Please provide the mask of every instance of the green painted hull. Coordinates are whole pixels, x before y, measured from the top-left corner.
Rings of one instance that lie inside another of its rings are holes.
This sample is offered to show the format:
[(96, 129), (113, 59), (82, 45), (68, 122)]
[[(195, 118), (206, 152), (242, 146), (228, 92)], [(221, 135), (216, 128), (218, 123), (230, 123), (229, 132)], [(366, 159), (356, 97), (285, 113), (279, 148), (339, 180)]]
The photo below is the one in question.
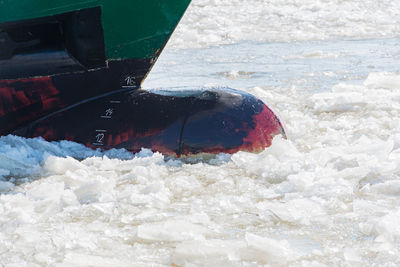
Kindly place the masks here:
[(95, 7), (101, 7), (102, 13), (101, 17), (104, 33), (104, 37), (106, 57), (109, 60), (116, 60), (134, 58), (155, 58), (170, 36), (181, 18), (190, 2), (190, 0), (17, 0), (2, 0), (0, 3), (0, 23), (32, 19), (49, 16)]

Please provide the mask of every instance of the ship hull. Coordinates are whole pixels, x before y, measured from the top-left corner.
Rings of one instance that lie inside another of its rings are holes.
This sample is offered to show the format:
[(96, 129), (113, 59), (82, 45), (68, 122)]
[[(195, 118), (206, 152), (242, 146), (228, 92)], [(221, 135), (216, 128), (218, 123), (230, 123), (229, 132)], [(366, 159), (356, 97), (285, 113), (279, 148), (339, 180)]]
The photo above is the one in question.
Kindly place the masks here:
[(61, 110), (16, 130), (13, 134), (26, 137), (42, 137), (49, 141), (68, 140), (84, 144), (89, 147), (96, 149), (124, 148), (133, 152), (137, 152), (144, 148), (149, 148), (167, 155), (176, 156), (190, 156), (202, 153), (212, 154), (223, 153), (234, 153), (240, 151), (259, 152), (271, 145), (274, 136), (279, 135), (285, 136), (284, 130), (278, 118), (262, 101), (251, 95), (233, 89), (196, 89), (174, 90), (134, 90), (126, 88), (91, 99)]
[(162, 91), (154, 92), (141, 90), (140, 86), (159, 56), (191, 0), (170, 0), (166, 1), (152, 0), (141, 1), (81, 0), (2, 0), (0, 4), (0, 135), (12, 134), (29, 138), (41, 137), (49, 141), (68, 140), (78, 142), (95, 149), (125, 148), (133, 153), (145, 148), (175, 156), (189, 156), (201, 153), (234, 153), (240, 150), (258, 152), (271, 145), (273, 137), (284, 133), (283, 127), (273, 112), (261, 100), (245, 93), (228, 89), (210, 90)]
[(98, 0), (94, 1), (80, 0), (25, 0), (17, 1), (5, 0), (0, 2), (0, 135), (5, 135), (24, 125), (35, 121), (47, 115), (80, 102), (123, 88), (138, 89), (156, 61), (190, 2), (190, 0), (173, 0), (165, 1), (151, 0), (141, 1), (137, 0), (125, 1)]

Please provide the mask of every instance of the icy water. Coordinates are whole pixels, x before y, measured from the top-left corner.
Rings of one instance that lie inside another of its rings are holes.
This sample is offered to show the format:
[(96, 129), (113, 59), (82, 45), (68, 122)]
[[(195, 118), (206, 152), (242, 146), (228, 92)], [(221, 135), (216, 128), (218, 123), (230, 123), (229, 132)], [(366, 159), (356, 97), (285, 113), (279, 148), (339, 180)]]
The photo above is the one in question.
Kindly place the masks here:
[(145, 150), (136, 155), (120, 150), (113, 150), (101, 153), (70, 142), (49, 143), (39, 139), (31, 140), (10, 136), (0, 138), (0, 265), (13, 266), (270, 266), (399, 266), (400, 261), (400, 4), (396, 1), (324, 1), (197, 0), (193, 2), (175, 35), (144, 84), (145, 88), (228, 86), (249, 92), (263, 99), (279, 116), (285, 125), (289, 139), (275, 138), (272, 146), (259, 154), (239, 152), (233, 155), (220, 154), (215, 158), (185, 160), (173, 159)]

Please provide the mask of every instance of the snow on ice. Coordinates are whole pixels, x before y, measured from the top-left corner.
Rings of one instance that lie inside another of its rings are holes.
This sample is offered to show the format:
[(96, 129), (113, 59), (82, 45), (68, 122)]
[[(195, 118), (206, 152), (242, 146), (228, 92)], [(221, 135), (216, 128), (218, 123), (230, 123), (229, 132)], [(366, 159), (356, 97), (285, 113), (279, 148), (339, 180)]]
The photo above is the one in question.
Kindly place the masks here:
[[(77, 144), (65, 141), (48, 143), (41, 139), (27, 139), (11, 136), (0, 137), (0, 263), (5, 266), (216, 266), (258, 266), (264, 264), (276, 266), (370, 265), (393, 266), (400, 265), (400, 82), (398, 46), (400, 7), (397, 1), (321, 1), (195, 0), (160, 61), (148, 78), (147, 84), (169, 84), (178, 80), (197, 83), (192, 77), (200, 77), (204, 84), (221, 80), (261, 98), (276, 112), (284, 123), (289, 139), (275, 138), (272, 146), (259, 154), (240, 152), (233, 155), (218, 154), (215, 158), (185, 159), (169, 158), (145, 149), (135, 155), (124, 150), (94, 151)], [(178, 69), (181, 61), (189, 61), (193, 68)], [(208, 61), (205, 68), (195, 65), (192, 59)], [(230, 55), (220, 54), (229, 50)]]

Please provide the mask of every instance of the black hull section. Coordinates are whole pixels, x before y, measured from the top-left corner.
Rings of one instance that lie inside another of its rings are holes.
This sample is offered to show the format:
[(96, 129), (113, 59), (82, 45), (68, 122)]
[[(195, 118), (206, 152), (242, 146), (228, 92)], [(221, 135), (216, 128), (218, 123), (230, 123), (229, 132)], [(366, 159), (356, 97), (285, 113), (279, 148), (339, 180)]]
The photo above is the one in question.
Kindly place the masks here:
[(198, 90), (175, 90), (153, 91), (122, 89), (121, 90), (85, 101), (54, 113), (17, 130), (13, 134), (28, 137), (34, 137), (43, 136), (47, 141), (68, 140), (82, 143), (92, 148), (108, 149), (113, 148), (123, 148), (136, 153), (142, 148), (150, 148), (155, 151), (174, 156), (190, 155), (201, 153), (234, 153), (240, 150), (255, 152), (262, 150), (270, 145), (274, 136), (285, 133), (280, 122), (270, 109), (259, 100), (252, 96), (241, 92), (228, 89)]
[(49, 141), (64, 140), (74, 141), (96, 149), (124, 148), (135, 153), (143, 148), (147, 148), (170, 155), (178, 156), (202, 153), (234, 153), (240, 150), (258, 152), (271, 145), (272, 139), (275, 135), (284, 134), (282, 126), (274, 113), (259, 100), (248, 94), (230, 89), (196, 90), (173, 90), (145, 91), (138, 88), (154, 63), (149, 59), (131, 59), (129, 60), (108, 62), (107, 67), (94, 70), (60, 74), (51, 76), (4, 80), (0, 80), (0, 135), (13, 134), (29, 138), (41, 136)]
[(150, 59), (132, 59), (121, 61), (110, 61), (107, 68), (102, 69), (50, 76), (9, 80), (0, 80), (0, 135), (5, 135), (10, 133), (17, 128), (37, 120), (62, 109), (104, 94), (110, 93), (121, 88), (137, 89), (151, 68), (153, 63)]

